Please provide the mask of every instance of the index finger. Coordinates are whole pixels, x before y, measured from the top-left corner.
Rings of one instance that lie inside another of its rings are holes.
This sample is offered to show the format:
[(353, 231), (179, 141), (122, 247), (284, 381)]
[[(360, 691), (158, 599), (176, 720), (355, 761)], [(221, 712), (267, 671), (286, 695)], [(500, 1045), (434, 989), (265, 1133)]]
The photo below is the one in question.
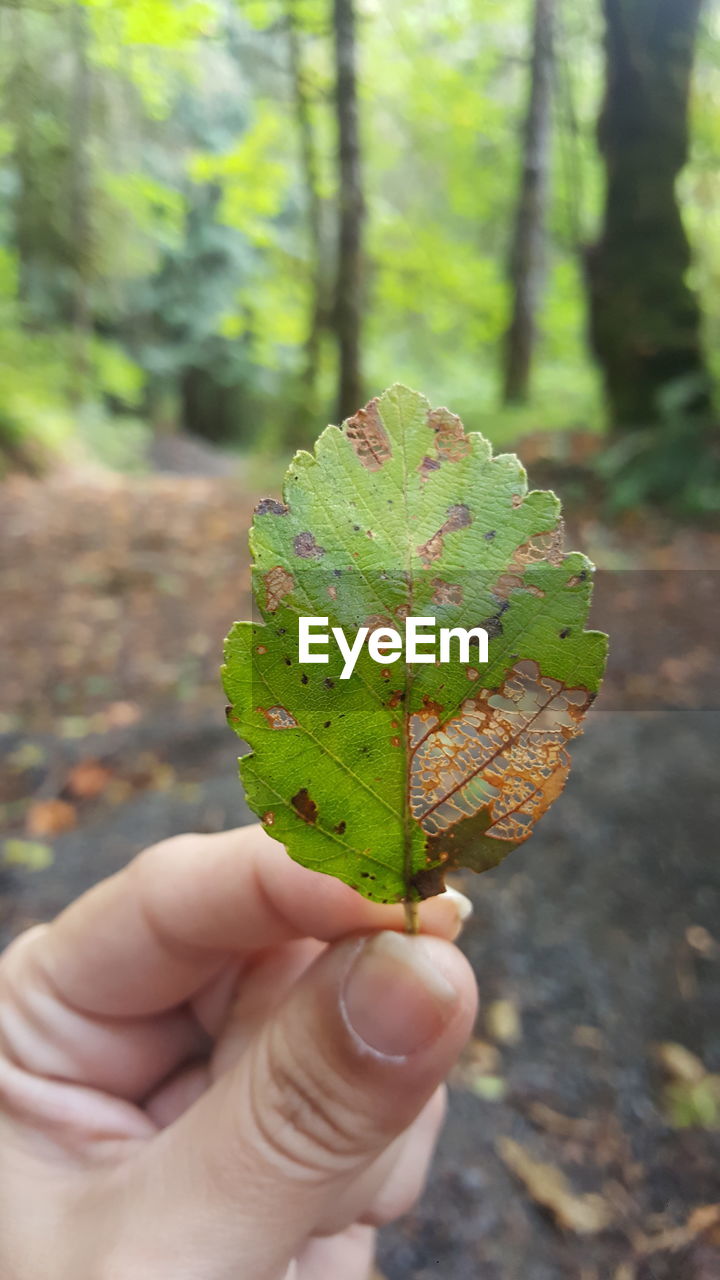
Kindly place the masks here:
[[(118, 874), (96, 886), (70, 906), (49, 926), (27, 941), (58, 996), (69, 1006), (88, 1014), (125, 1017), (157, 1013), (188, 999), (230, 961), (303, 936), (330, 941), (354, 932), (404, 928), (403, 906), (373, 904), (333, 877), (305, 869), (290, 859), (281, 845), (256, 825), (212, 835), (188, 835), (172, 838), (144, 852)], [(421, 927), (426, 931), (454, 939), (471, 904), (453, 891), (420, 904)]]

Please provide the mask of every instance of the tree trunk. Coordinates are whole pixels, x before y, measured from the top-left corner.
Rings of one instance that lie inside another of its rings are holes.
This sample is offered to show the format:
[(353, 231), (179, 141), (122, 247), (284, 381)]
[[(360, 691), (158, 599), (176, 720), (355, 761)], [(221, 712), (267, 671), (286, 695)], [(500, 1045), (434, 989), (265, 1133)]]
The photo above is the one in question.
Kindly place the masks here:
[(336, 103), (338, 128), (339, 198), (338, 254), (335, 305), (335, 320), (339, 352), (338, 420), (342, 420), (362, 406), (361, 343), (363, 279), (363, 249), (362, 245), (364, 216), (357, 102), (355, 24), (353, 0), (334, 0), (334, 25), (336, 72)]
[(18, 181), (13, 210), (15, 230), (14, 238), (18, 256), (18, 299), (26, 308), (33, 300), (33, 268), (34, 228), (29, 215), (36, 196), (36, 183), (32, 153), (31, 136), (33, 103), (27, 47), (25, 15), (20, 8), (7, 15), (7, 24), (12, 23), (7, 47), (14, 50), (15, 57), (8, 87), (8, 99), (14, 123), (15, 141), (13, 159)]
[(527, 401), (536, 336), (536, 319), (544, 278), (545, 221), (548, 198), (551, 136), (554, 0), (534, 0), (533, 41), (529, 95), (523, 138), (523, 159), (510, 262), (510, 277), (513, 295), (511, 320), (505, 337), (504, 356), (504, 403), (517, 403)]
[(324, 286), (322, 271), (322, 202), (320, 192), (317, 151), (309, 100), (303, 73), (301, 39), (296, 12), (298, 0), (286, 0), (285, 5), (288, 37), (290, 70), (293, 84), (300, 149), (300, 156), (305, 195), (310, 271), (310, 298), (307, 335), (305, 343), (303, 381), (312, 399), (316, 386), (319, 362), (321, 337), (325, 319)]
[(700, 312), (697, 299), (684, 280), (691, 256), (676, 197), (676, 179), (687, 159), (689, 89), (701, 0), (603, 0), (605, 19), (606, 92), (598, 126), (598, 138), (607, 176), (604, 219), (600, 240), (589, 250), (587, 263), (592, 344), (602, 370), (614, 428), (642, 428), (660, 421), (662, 389), (681, 379), (686, 383), (684, 410), (703, 414), (709, 410), (709, 384), (700, 342)]
[(89, 279), (91, 267), (91, 216), (90, 212), (91, 186), (89, 149), (92, 101), (92, 81), (88, 53), (87, 15), (82, 5), (76, 3), (71, 11), (72, 37), (75, 66), (73, 83), (69, 213), (70, 217), (70, 238), (74, 248), (74, 280), (71, 300), (70, 319), (73, 336), (72, 368), (73, 374), (72, 395), (77, 403), (83, 399), (86, 391), (90, 362), (89, 344), (92, 322), (89, 293)]

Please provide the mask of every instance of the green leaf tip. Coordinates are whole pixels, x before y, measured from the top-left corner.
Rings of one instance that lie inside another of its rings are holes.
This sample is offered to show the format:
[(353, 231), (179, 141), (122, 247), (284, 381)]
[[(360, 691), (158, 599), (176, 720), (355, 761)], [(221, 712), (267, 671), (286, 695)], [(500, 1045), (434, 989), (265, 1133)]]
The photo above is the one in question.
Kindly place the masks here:
[(528, 491), (525, 470), (513, 454), (493, 456), (490, 444), (444, 407), (435, 409), (417, 392), (396, 384), (341, 424), (324, 429), (312, 453), (298, 453), (287, 472), (281, 500), (265, 499), (257, 506), (250, 536), (254, 595), (261, 621), (236, 623), (226, 641), (223, 674), (230, 724), (252, 749), (239, 763), (248, 803), (296, 861), (338, 877), (375, 902), (413, 901), (442, 891), (444, 872), (459, 867), (487, 871), (525, 840), (563, 787), (571, 765), (567, 747), (598, 691), (606, 661), (607, 636), (584, 628), (590, 606), (593, 566), (584, 555), (564, 552), (559, 500), (551, 491)]

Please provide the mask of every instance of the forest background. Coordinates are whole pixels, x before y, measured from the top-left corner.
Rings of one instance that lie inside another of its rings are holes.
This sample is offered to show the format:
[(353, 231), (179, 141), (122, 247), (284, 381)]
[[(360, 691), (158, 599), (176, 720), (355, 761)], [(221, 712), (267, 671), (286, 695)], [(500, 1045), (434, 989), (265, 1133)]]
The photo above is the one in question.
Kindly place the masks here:
[(720, 461), (712, 401), (720, 325), (720, 8), (694, 0), (418, 0), (409, 6), (367, 0), (3, 0), (0, 9), (0, 450), (5, 469), (93, 459), (121, 471), (143, 468), (152, 439), (182, 430), (237, 452), (279, 461), (395, 379), (417, 387), (502, 445), (539, 431), (572, 433), (557, 451), (589, 463), (618, 506), (648, 500), (706, 513), (720, 505)]

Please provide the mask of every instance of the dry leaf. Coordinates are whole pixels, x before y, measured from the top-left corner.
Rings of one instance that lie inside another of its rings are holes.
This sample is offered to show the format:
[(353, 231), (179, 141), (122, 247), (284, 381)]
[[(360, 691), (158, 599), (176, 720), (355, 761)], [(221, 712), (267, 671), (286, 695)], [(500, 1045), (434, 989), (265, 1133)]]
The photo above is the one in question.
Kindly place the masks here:
[(493, 1039), (502, 1045), (513, 1045), (518, 1043), (522, 1037), (522, 1031), (519, 1011), (515, 1002), (509, 999), (501, 999), (493, 1002), (488, 1007), (485, 1019), (488, 1032)]
[(692, 925), (687, 928), (685, 935), (686, 940), (691, 948), (705, 957), (711, 957), (717, 955), (718, 951), (718, 944), (706, 928), (699, 925)]
[(547, 1132), (564, 1139), (587, 1141), (595, 1134), (596, 1127), (592, 1120), (585, 1117), (571, 1117), (556, 1111), (540, 1101), (532, 1101), (528, 1109), (528, 1114), (533, 1123)]
[(700, 1082), (707, 1074), (705, 1066), (700, 1059), (683, 1045), (673, 1042), (666, 1042), (655, 1045), (655, 1056), (667, 1074), (674, 1080), (687, 1084), (695, 1084)]
[(496, 1046), (478, 1038), (472, 1038), (465, 1048), (453, 1073), (453, 1081), (462, 1085), (472, 1081), (478, 1074), (485, 1075), (496, 1075), (501, 1068), (501, 1056)]
[(548, 1210), (561, 1228), (581, 1235), (596, 1234), (607, 1229), (612, 1224), (613, 1214), (611, 1207), (603, 1197), (596, 1193), (577, 1194), (572, 1190), (563, 1171), (552, 1165), (535, 1160), (518, 1142), (506, 1137), (500, 1137), (496, 1144), (498, 1153), (507, 1167), (523, 1184), (534, 1201)]
[(130, 702), (119, 701), (109, 704), (104, 713), (107, 728), (124, 728), (133, 725), (141, 718), (141, 709), (137, 704)]
[(65, 801), (58, 799), (50, 799), (33, 803), (28, 810), (26, 817), (26, 830), (29, 835), (39, 837), (55, 836), (73, 829), (76, 824), (76, 812), (74, 806)]
[(66, 788), (69, 793), (80, 799), (89, 799), (97, 797), (105, 790), (112, 776), (111, 769), (94, 759), (85, 759), (77, 763), (71, 770), (66, 783)]
[(573, 1042), (579, 1047), (591, 1049), (597, 1051), (602, 1051), (605, 1046), (604, 1038), (602, 1033), (599, 1028), (593, 1026), (580, 1024), (576, 1027), (573, 1033)]

